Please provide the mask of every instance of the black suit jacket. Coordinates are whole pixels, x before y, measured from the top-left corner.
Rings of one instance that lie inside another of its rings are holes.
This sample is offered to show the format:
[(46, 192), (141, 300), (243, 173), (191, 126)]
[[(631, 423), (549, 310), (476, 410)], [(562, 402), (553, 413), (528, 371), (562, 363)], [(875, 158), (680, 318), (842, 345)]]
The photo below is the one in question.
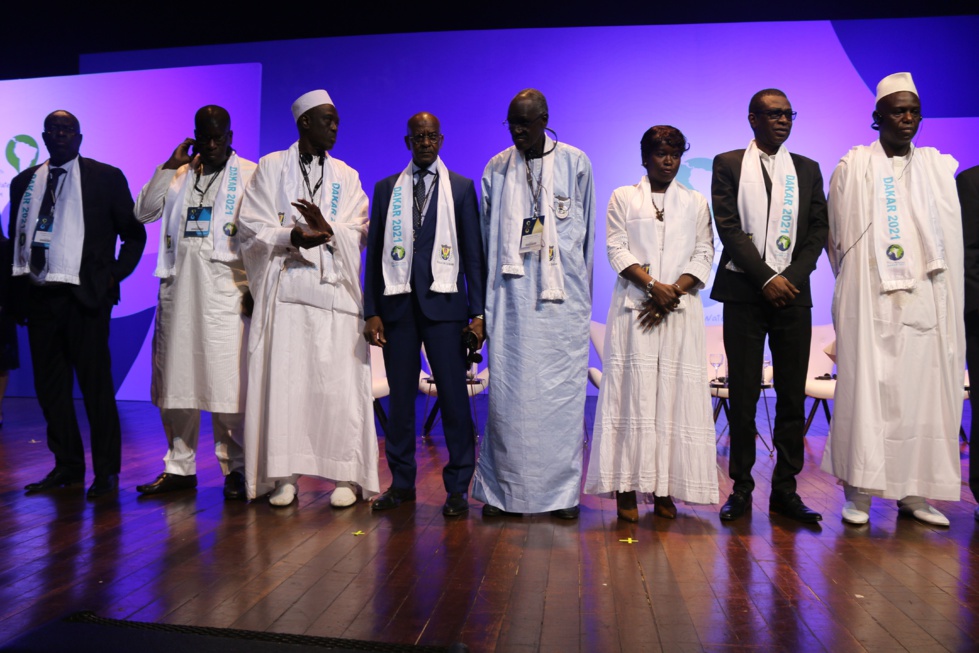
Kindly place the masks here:
[(956, 183), (962, 212), (964, 254), (965, 258), (964, 270), (965, 274), (965, 313), (979, 309), (979, 165), (961, 172), (956, 179)]
[[(437, 293), (429, 290), (433, 280), (430, 261), (435, 243), (438, 187), (433, 188), (427, 212), (420, 231), (415, 237), (411, 279), (412, 291), (426, 317), (436, 321), (462, 321), (484, 312), (484, 295), (486, 272), (479, 222), (477, 199), (473, 181), (450, 171), (449, 175), (454, 205), (460, 262), (456, 293)], [(412, 294), (383, 295), (384, 281), (382, 272), (383, 240), (390, 199), (399, 175), (395, 174), (378, 182), (374, 190), (368, 237), (364, 282), (365, 318), (377, 315), (385, 322), (397, 320), (404, 312)], [(411, 206), (410, 188), (405, 205)], [(436, 185), (446, 180), (436, 180)]]
[[(776, 273), (763, 259), (743, 229), (737, 203), (737, 199), (744, 148), (717, 155), (713, 162), (712, 191), (712, 205), (716, 227), (723, 249), (710, 298), (723, 302), (765, 302), (762, 292), (763, 285)], [(809, 278), (826, 243), (828, 232), (828, 216), (822, 178), (818, 163), (801, 155), (791, 154), (799, 182), (797, 235), (791, 263), (781, 274), (801, 292), (788, 306), (812, 306)], [(732, 260), (744, 273), (734, 272), (725, 267)], [(766, 185), (771, 194), (770, 182), (766, 175)]]
[[(119, 282), (133, 272), (139, 261), (146, 242), (146, 229), (136, 218), (133, 211), (134, 203), (126, 179), (121, 170), (94, 160), (79, 156), (77, 162), (79, 169), (85, 230), (79, 274), (80, 285), (72, 287), (76, 299), (89, 309), (118, 303), (120, 297)], [(16, 223), (19, 205), (28, 184), (39, 166), (34, 166), (17, 175), (10, 184), (10, 220), (8, 231), (11, 239), (16, 238)], [(15, 310), (22, 317), (26, 312), (25, 299), (29, 281), (26, 275), (12, 279), (11, 293), (18, 299)], [(116, 254), (117, 237), (122, 241), (117, 259)]]

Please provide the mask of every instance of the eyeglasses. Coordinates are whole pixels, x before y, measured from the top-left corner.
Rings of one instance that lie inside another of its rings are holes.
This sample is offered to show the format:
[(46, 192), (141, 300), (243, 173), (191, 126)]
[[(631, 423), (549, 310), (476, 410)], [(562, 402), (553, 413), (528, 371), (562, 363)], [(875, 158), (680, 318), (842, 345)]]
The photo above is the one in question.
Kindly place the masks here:
[(49, 135), (66, 134), (64, 135), (70, 136), (74, 135), (78, 132), (77, 128), (70, 126), (55, 125), (50, 127), (45, 130), (45, 133)]
[(530, 120), (504, 120), (502, 124), (509, 130), (520, 128), (528, 128), (542, 118), (544, 115), (543, 113)]
[(793, 122), (797, 116), (797, 111), (772, 109), (763, 111), (751, 112), (757, 115), (762, 115), (767, 117), (771, 121), (776, 122), (783, 116)]
[(426, 140), (432, 143), (437, 143), (442, 136), (439, 132), (433, 132), (429, 133), (415, 134), (408, 137), (415, 145), (420, 145), (426, 141)]

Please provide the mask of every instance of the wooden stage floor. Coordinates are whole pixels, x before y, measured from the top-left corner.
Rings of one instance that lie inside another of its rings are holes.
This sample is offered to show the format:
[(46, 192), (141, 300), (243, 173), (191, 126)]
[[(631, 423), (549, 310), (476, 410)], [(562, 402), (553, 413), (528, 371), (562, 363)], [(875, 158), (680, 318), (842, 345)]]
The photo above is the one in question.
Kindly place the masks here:
[[(441, 514), (444, 447), (438, 429), (431, 444), (419, 444), (418, 502), (375, 515), (365, 503), (341, 512), (329, 508), (330, 482), (302, 479), (298, 506), (274, 510), (266, 503), (224, 502), (218, 468), (210, 453), (202, 456), (198, 491), (141, 499), (133, 488), (160, 473), (165, 444), (156, 409), (148, 403), (123, 402), (124, 466), (119, 497), (89, 502), (79, 487), (26, 497), (21, 487), (44, 476), (54, 465), (44, 442), (41, 414), (33, 399), (6, 399), (0, 439), (0, 643), (68, 611), (91, 610), (104, 617), (421, 644), (465, 643), (474, 651), (834, 651), (978, 651), (979, 642), (979, 525), (973, 519), (974, 501), (964, 484), (962, 502), (936, 504), (953, 522), (949, 529), (932, 528), (897, 515), (895, 503), (875, 500), (870, 525), (857, 528), (840, 523), (841, 491), (818, 467), (827, 428), (820, 415), (807, 442), (807, 467), (800, 479), (800, 494), (826, 517), (820, 527), (808, 527), (766, 514), (772, 460), (759, 444), (754, 513), (730, 525), (720, 524), (717, 506), (680, 506), (677, 521), (657, 519), (644, 507), (639, 525), (618, 522), (613, 501), (583, 496), (580, 521), (568, 523), (546, 515), (483, 519), (475, 501), (469, 516), (448, 522)], [(719, 439), (719, 465), (726, 469), (727, 437)], [(391, 479), (382, 455), (382, 486)], [(722, 476), (722, 499), (730, 490), (730, 481)]]

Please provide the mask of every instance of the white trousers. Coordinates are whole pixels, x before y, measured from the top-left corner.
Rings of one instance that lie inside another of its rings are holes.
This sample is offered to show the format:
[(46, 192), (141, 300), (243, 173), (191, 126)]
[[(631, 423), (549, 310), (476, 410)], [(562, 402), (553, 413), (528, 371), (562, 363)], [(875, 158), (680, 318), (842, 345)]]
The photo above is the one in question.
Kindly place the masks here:
[[(196, 453), (198, 446), (200, 426), (200, 411), (195, 409), (161, 409), (161, 418), (168, 442), (168, 451), (164, 458), (166, 473), (188, 476), (196, 474)], [(242, 448), (244, 415), (240, 413), (211, 413), (215, 453), (224, 476), (233, 471), (244, 472), (244, 453)]]

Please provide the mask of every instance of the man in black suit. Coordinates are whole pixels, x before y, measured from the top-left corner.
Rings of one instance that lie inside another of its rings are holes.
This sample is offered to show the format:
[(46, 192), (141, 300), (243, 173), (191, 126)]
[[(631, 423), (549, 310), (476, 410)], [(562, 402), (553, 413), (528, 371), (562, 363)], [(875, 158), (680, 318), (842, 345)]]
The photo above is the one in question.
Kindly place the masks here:
[[(27, 322), (36, 391), (47, 425), (47, 443), (55, 458), (55, 467), (44, 479), (26, 486), (28, 494), (83, 482), (85, 469), (84, 450), (72, 399), (73, 374), (77, 376), (91, 430), (92, 457), (95, 478), (87, 493), (89, 499), (117, 492), (121, 458), (121, 433), (111, 372), (108, 339), (112, 306), (119, 301), (119, 282), (136, 269), (146, 241), (145, 228), (134, 217), (132, 195), (121, 170), (78, 155), (82, 139), (77, 118), (65, 111), (56, 111), (45, 117), (43, 139), (50, 156), (47, 163), (29, 168), (11, 180), (10, 234), (14, 242), (13, 279), (14, 307)], [(117, 237), (123, 241), (116, 258)]]
[(466, 377), (467, 357), (464, 335), (479, 349), (483, 341), (483, 315), (485, 268), (474, 182), (446, 169), (438, 154), (444, 140), (436, 116), (422, 112), (409, 119), (406, 145), (413, 155), (407, 170), (376, 183), (373, 199), (365, 268), (365, 337), (370, 344), (382, 347), (390, 388), (390, 406), (385, 451), (393, 479), (391, 487), (374, 500), (373, 510), (386, 510), (415, 499), (415, 406), (420, 368), (420, 346), (424, 344), (438, 392), (449, 461), (442, 473), (447, 496), (442, 514), (452, 517), (468, 512), (468, 491), (475, 467), (474, 431), (469, 409)]
[(734, 483), (733, 492), (720, 511), (720, 520), (731, 521), (741, 517), (750, 507), (754, 481), (751, 474), (756, 452), (755, 413), (760, 390), (764, 341), (769, 336), (777, 398), (773, 443), (777, 453), (769, 510), (803, 522), (821, 521), (821, 515), (805, 506), (796, 492), (796, 478), (804, 464), (803, 436), (805, 387), (811, 332), (811, 300), (809, 278), (827, 238), (828, 224), (826, 200), (819, 165), (809, 158), (787, 152), (783, 145), (790, 133), (795, 114), (784, 92), (769, 88), (755, 94), (750, 101), (748, 118), (755, 137), (747, 150), (737, 150), (718, 155), (713, 162), (712, 194), (715, 222), (723, 249), (711, 297), (723, 303), (724, 339), (728, 361), (731, 435), (729, 472)]
[[(963, 230), (965, 286), (965, 300), (964, 304), (967, 366), (970, 374), (970, 385), (979, 386), (979, 165), (960, 172), (956, 179), (956, 185), (961, 206)], [(970, 394), (971, 417), (969, 467), (969, 485), (974, 497), (979, 501), (979, 438), (979, 396), (979, 392), (973, 390)], [(975, 520), (979, 521), (979, 506), (974, 513)]]

